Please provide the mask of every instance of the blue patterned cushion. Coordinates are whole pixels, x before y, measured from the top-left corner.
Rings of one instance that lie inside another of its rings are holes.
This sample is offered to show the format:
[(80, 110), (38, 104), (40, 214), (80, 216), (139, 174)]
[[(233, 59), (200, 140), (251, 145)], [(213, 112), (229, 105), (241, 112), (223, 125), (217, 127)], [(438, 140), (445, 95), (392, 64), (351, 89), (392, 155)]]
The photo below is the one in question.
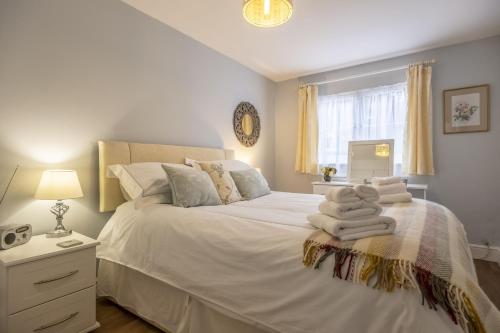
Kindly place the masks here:
[(250, 200), (261, 196), (266, 195), (271, 193), (269, 186), (264, 176), (254, 169), (247, 169), (249, 170), (235, 171), (229, 171), (242, 197), (246, 200)]
[(164, 164), (162, 166), (167, 174), (172, 191), (173, 204), (176, 206), (185, 207), (206, 206), (221, 205), (222, 203), (218, 193), (210, 177), (206, 172), (193, 169), (194, 168), (182, 168), (169, 166)]

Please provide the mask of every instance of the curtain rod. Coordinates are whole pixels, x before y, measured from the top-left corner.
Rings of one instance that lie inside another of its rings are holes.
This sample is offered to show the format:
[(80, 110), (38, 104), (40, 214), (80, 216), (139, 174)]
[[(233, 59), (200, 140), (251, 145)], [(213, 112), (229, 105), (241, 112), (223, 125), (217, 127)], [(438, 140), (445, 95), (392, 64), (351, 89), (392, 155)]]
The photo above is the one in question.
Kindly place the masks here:
[(428, 60), (410, 64), (408, 65), (395, 67), (377, 71), (369, 72), (361, 74), (353, 75), (341, 78), (322, 81), (313, 82), (305, 84), (300, 85), (300, 87), (304, 87), (310, 85), (321, 85), (348, 80), (365, 77), (396, 71), (403, 70), (407, 69), (410, 66), (425, 64), (434, 64), (436, 61), (433, 59)]

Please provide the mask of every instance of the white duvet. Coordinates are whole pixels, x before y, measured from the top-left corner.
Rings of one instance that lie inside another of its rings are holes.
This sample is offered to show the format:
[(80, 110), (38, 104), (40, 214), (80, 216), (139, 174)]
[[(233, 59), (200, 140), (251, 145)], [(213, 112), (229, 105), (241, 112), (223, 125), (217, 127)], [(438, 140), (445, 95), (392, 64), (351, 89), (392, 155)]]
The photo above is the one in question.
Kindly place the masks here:
[[(274, 331), (295, 333), (350, 332), (461, 332), (460, 328), (453, 323), (442, 310), (435, 311), (423, 306), (418, 292), (401, 290), (389, 293), (346, 281), (332, 278), (332, 255), (319, 271), (302, 266), (302, 244), (313, 230), (305, 216), (318, 211), (318, 205), (325, 197), (317, 195), (274, 192), (270, 195), (253, 200), (238, 202), (226, 206), (183, 208), (157, 204), (135, 209), (132, 202), (121, 205), (99, 235), (98, 257), (130, 267), (167, 283), (203, 300), (217, 305)], [(397, 215), (397, 210), (406, 208), (412, 203), (396, 205), (383, 210), (385, 215)]]

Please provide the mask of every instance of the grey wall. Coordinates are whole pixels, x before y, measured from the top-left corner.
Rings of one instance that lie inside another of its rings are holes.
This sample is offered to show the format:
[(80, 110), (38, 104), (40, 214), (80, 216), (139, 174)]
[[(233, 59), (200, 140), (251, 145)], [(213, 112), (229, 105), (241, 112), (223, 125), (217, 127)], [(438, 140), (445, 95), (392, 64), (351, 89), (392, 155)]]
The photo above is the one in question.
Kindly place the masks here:
[[(32, 223), (36, 234), (54, 228), (55, 222), (48, 209), (52, 202), (32, 200), (42, 170), (48, 168), (69, 168), (78, 170), (85, 198), (71, 201), (71, 208), (66, 218), (67, 226), (90, 236), (96, 236), (110, 214), (98, 214), (97, 140), (102, 139), (217, 147), (236, 149), (236, 157), (262, 168), (270, 183), (274, 184), (274, 83), (161, 23), (117, 0), (0, 0), (0, 194), (13, 167), (19, 163), (21, 168), (0, 211), (0, 223)], [(232, 129), (232, 113), (237, 104), (244, 100), (254, 103), (260, 114), (262, 127), (260, 140), (254, 148), (246, 149), (237, 142)]]
[[(470, 242), (480, 244), (487, 241), (495, 245), (500, 245), (500, 178), (498, 174), (500, 167), (500, 36), (432, 50), (330, 72), (322, 73), (279, 83), (276, 92), (276, 107), (275, 111), (276, 123), (276, 189), (286, 191), (309, 192), (313, 189), (310, 184), (311, 176), (297, 174), (292, 170), (295, 156), (297, 121), (297, 88), (298, 84), (337, 78), (395, 67), (422, 60), (434, 59), (438, 62), (433, 65), (434, 126), (434, 153), (437, 175), (430, 177), (416, 177), (410, 181), (430, 184), (430, 189), (428, 198), (449, 207), (465, 225)], [(443, 135), (442, 90), (490, 83), (491, 119), (489, 132), (478, 133)], [(376, 76), (352, 81), (343, 81), (321, 88), (320, 93), (330, 93), (386, 84), (404, 80), (404, 72)]]
[[(51, 203), (32, 199), (42, 170), (48, 168), (73, 168), (79, 172), (86, 198), (72, 201), (66, 221), (68, 226), (91, 236), (96, 236), (110, 215), (97, 213), (98, 194), (96, 140), (105, 139), (217, 147), (236, 149), (237, 157), (260, 167), (276, 189), (297, 192), (311, 192), (311, 177), (294, 173), (297, 121), (297, 87), (299, 83), (328, 79), (387, 68), (425, 59), (435, 58), (433, 81), (434, 93), (434, 147), (437, 175), (433, 177), (418, 177), (413, 181), (430, 183), (429, 198), (450, 207), (466, 225), (471, 242), (480, 243), (485, 239), (500, 246), (500, 219), (498, 211), (500, 181), (496, 174), (500, 168), (500, 37), (448, 47), (283, 82), (278, 85), (117, 0), (0, 0), (0, 191), (4, 187), (13, 167), (19, 163), (21, 168), (0, 211), (0, 223), (31, 223), (38, 234), (53, 227), (54, 221), (48, 209)], [(486, 133), (442, 135), (442, 90), (484, 83), (491, 84), (491, 130)], [(233, 108), (242, 100), (253, 102), (261, 114), (262, 136), (255, 148), (244, 149), (233, 136), (231, 120)], [(403, 77), (401, 72), (323, 87), (320, 92), (328, 93), (388, 83)]]

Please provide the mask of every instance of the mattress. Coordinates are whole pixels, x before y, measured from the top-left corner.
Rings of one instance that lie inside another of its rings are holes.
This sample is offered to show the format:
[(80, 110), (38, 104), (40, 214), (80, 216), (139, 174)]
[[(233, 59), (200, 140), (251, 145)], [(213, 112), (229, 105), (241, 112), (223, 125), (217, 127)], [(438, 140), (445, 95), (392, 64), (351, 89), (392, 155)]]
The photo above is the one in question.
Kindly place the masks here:
[[(461, 332), (460, 327), (455, 325), (441, 309), (435, 311), (423, 306), (418, 291), (399, 290), (389, 293), (338, 279), (333, 279), (330, 269), (312, 270), (302, 265), (302, 244), (312, 230), (305, 216), (316, 211), (323, 197), (318, 195), (274, 192), (268, 196), (224, 206), (184, 208), (156, 204), (136, 209), (133, 203), (126, 203), (120, 206), (100, 234), (97, 254), (99, 258), (128, 268), (183, 293), (199, 304), (210, 305), (210, 310), (249, 325), (260, 331), (271, 331), (295, 333), (344, 331), (361, 332)], [(383, 214), (395, 216), (409, 204), (400, 204), (384, 208)], [(323, 267), (332, 267), (331, 256), (326, 263)], [(199, 320), (193, 319), (191, 325), (200, 324)], [(168, 329), (180, 332), (178, 326)], [(105, 272), (100, 270), (99, 281)], [(135, 312), (142, 313), (139, 305)]]

